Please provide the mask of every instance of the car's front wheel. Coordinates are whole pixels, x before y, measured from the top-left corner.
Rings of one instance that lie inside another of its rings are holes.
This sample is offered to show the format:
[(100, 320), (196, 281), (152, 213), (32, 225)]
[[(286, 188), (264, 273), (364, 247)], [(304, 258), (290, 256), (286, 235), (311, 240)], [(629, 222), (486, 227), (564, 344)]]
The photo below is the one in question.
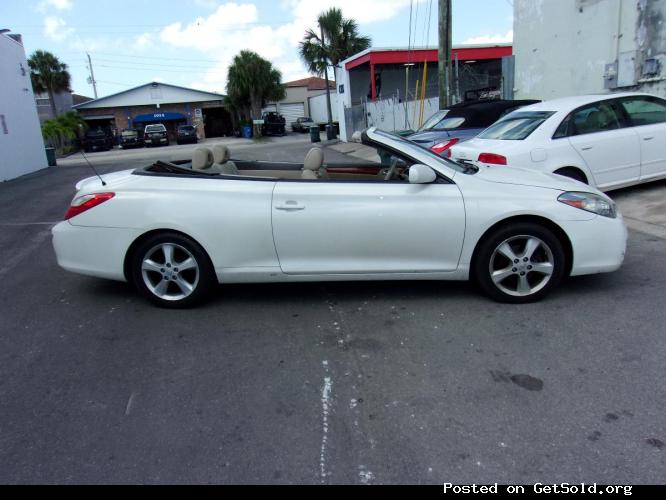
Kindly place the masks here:
[(212, 264), (208, 256), (200, 245), (186, 236), (176, 233), (165, 232), (153, 236), (140, 243), (133, 253), (131, 269), (133, 281), (140, 293), (159, 306), (170, 308), (182, 308), (196, 305), (206, 298), (217, 281)]
[(565, 272), (565, 255), (561, 242), (549, 229), (534, 223), (516, 223), (495, 230), (480, 243), (473, 265), (474, 277), (484, 292), (493, 299), (500, 302), (515, 303), (533, 302), (542, 299), (560, 282)]

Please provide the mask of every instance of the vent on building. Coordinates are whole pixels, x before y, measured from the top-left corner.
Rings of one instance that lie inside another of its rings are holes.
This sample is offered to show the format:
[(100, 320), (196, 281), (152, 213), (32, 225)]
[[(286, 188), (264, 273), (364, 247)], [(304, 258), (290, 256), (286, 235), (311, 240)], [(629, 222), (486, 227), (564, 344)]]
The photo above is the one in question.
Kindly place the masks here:
[(654, 58), (650, 58), (645, 60), (642, 70), (642, 76), (654, 76), (660, 74), (660, 63), (658, 59)]

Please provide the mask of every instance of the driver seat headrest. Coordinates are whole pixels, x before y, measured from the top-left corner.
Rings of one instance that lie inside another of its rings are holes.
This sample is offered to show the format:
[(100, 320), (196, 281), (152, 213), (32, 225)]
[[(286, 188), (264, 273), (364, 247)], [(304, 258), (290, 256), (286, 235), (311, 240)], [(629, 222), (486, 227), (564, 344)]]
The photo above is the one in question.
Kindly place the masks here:
[(192, 170), (204, 170), (209, 169), (212, 165), (214, 161), (213, 154), (209, 148), (200, 147), (195, 149), (193, 153), (192, 166)]

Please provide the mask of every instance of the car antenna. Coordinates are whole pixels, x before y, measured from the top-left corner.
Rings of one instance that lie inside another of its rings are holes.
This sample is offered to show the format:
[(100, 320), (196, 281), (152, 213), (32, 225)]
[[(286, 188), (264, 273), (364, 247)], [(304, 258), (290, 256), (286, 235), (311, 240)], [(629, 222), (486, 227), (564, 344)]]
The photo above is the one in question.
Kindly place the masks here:
[(89, 160), (88, 159), (84, 153), (82, 149), (80, 152), (87, 163), (93, 171), (98, 178), (100, 179), (102, 186), (106, 186), (106, 183)]

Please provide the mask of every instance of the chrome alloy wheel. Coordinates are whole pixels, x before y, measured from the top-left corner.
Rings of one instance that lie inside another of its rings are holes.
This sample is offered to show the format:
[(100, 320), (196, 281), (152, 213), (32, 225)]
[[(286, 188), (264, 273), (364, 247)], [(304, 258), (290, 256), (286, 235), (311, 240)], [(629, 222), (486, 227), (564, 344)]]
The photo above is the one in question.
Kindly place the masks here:
[(490, 259), (489, 266), (490, 277), (497, 288), (509, 295), (519, 297), (525, 297), (536, 293), (543, 289), (549, 282), (554, 272), (554, 259), (552, 250), (544, 241), (536, 237), (528, 235), (516, 235), (504, 241), (496, 247)]
[(200, 275), (199, 266), (193, 254), (182, 246), (171, 243), (162, 243), (153, 247), (145, 254), (141, 263), (141, 272), (144, 284), (158, 298), (169, 301), (176, 301), (184, 299), (193, 293), (198, 284)]

